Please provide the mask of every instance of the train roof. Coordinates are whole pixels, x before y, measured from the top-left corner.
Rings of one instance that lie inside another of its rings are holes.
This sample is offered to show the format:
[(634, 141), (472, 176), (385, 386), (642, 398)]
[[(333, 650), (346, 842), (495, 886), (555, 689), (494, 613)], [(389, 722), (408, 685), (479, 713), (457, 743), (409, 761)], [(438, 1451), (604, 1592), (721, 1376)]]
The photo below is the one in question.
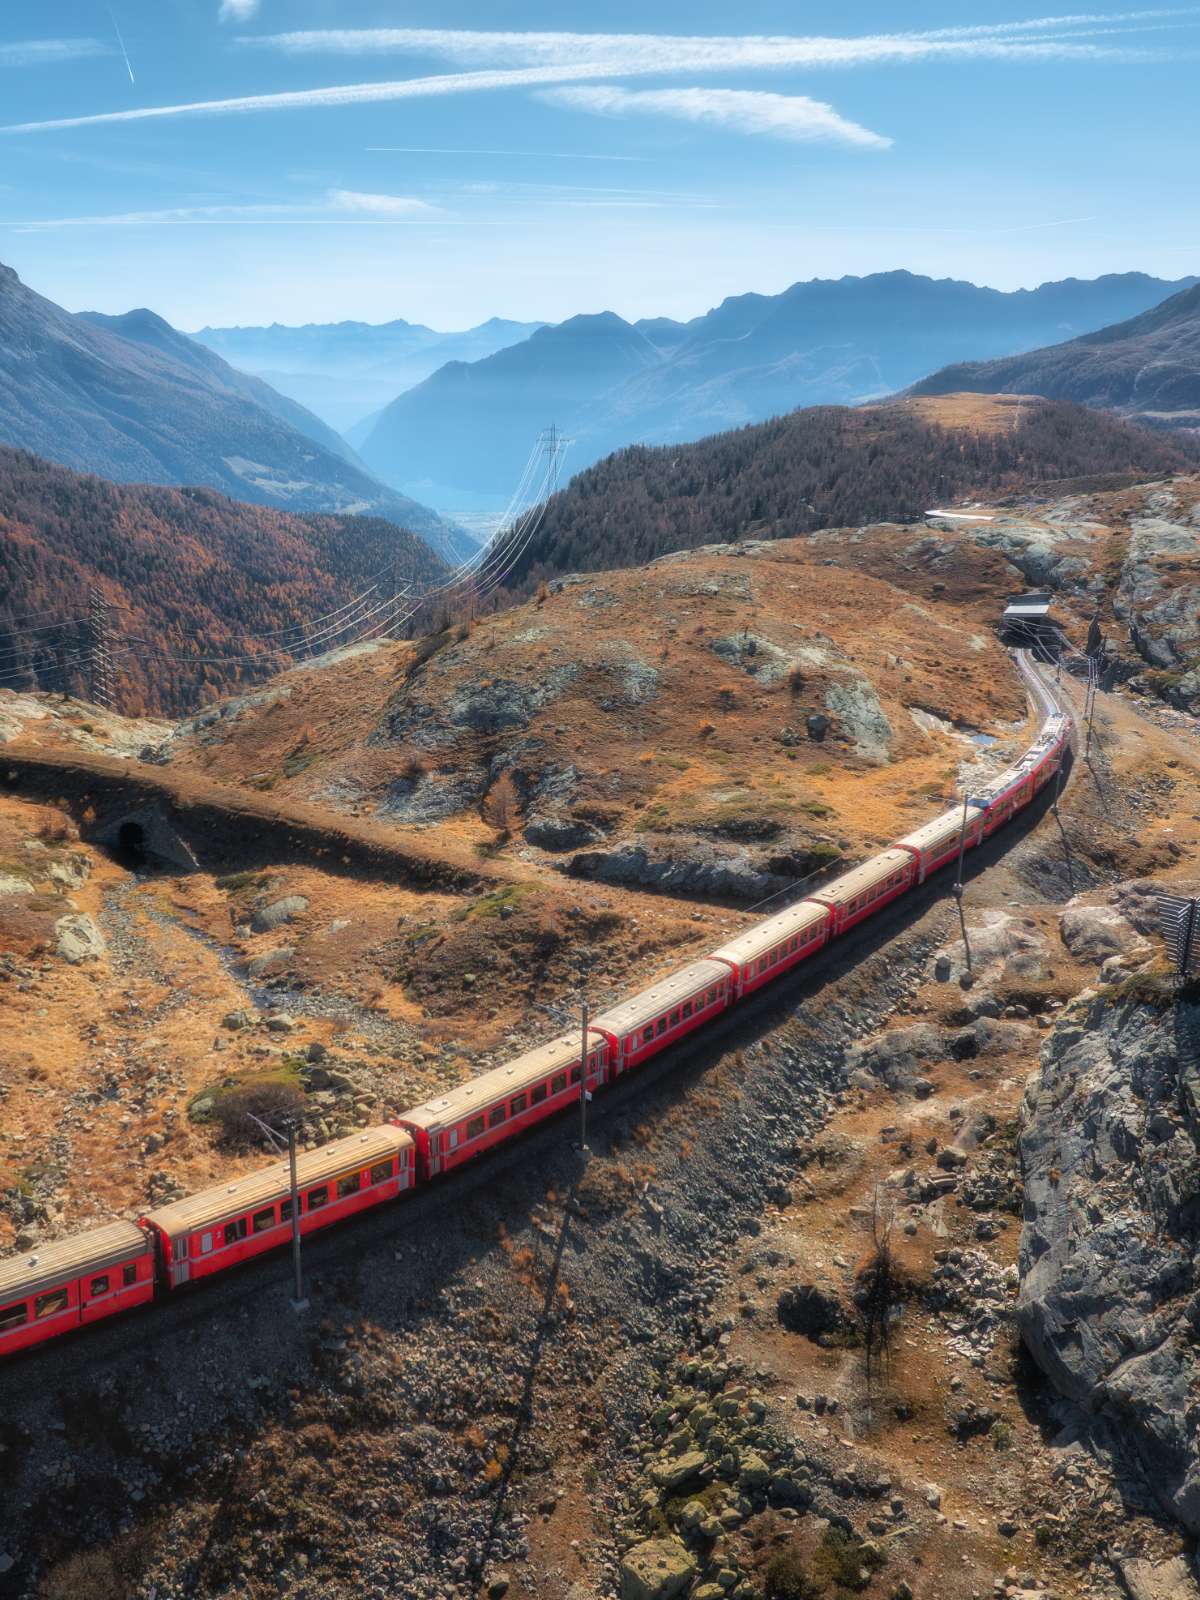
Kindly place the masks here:
[(920, 850), (924, 850), (940, 842), (951, 834), (961, 830), (962, 822), (962, 806), (956, 806), (898, 840), (898, 845), (907, 845)]
[(594, 1024), (620, 1036), (630, 1033), (694, 993), (730, 976), (729, 967), (724, 963), (707, 956), (678, 970), (655, 984), (619, 1002), (596, 1017)]
[(713, 952), (713, 956), (740, 963), (754, 959), (786, 938), (829, 918), (829, 908), (805, 899), (752, 926)]
[(891, 847), (813, 892), (809, 898), (832, 905), (843, 905), (857, 894), (869, 889), (896, 870), (910, 866), (913, 857), (908, 852), (895, 847)]
[(41, 1291), (128, 1261), (150, 1250), (150, 1241), (142, 1230), (130, 1222), (121, 1220), (0, 1261), (0, 1304), (26, 1298)]
[[(428, 1130), (458, 1122), (481, 1107), (485, 1107), (539, 1081), (559, 1068), (578, 1063), (581, 1053), (581, 1029), (561, 1035), (432, 1099), (402, 1113), (403, 1120)], [(591, 1048), (599, 1047), (604, 1040), (593, 1026)]]
[[(192, 1232), (287, 1196), (290, 1192), (290, 1162), (284, 1157), (232, 1181), (217, 1185), (145, 1213), (145, 1220), (172, 1237)], [(297, 1161), (298, 1187), (307, 1188), (323, 1180), (379, 1161), (413, 1145), (410, 1134), (391, 1124), (382, 1124), (326, 1144), (313, 1151), (300, 1154)]]

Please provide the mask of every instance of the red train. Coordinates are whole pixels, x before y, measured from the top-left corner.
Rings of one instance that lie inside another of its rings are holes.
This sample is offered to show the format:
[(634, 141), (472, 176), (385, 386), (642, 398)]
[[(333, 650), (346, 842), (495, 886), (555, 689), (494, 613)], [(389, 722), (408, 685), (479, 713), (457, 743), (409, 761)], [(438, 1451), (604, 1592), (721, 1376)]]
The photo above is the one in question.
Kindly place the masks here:
[[(562, 1035), (394, 1118), (301, 1156), (297, 1170), (301, 1231), (307, 1233), (400, 1196), (437, 1178), (608, 1084), (774, 980), (941, 868), (1002, 826), (1059, 772), (1073, 725), (1022, 659), (1017, 658), (1045, 714), (1038, 738), (1020, 760), (974, 797), (965, 808), (955, 807), (789, 907), (761, 921), (710, 953), (593, 1017), (585, 1062), (579, 1034)], [(0, 1357), (162, 1296), (288, 1241), (292, 1224), (289, 1163), (276, 1161), (234, 1180), (148, 1212), (137, 1221), (112, 1224), (0, 1263)]]

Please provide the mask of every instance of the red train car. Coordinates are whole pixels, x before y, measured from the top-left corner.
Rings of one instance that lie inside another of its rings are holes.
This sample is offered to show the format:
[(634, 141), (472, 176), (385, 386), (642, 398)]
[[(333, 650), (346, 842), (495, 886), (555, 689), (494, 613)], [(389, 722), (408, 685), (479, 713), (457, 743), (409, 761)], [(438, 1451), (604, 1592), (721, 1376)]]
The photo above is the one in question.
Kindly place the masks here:
[(47, 1245), (35, 1252), (0, 1261), (0, 1356), (20, 1350), (153, 1299), (155, 1289), (152, 1246), (147, 1234), (131, 1222), (118, 1222)]
[[(912, 854), (917, 864), (916, 882), (923, 883), (929, 874), (957, 858), (963, 831), (962, 806), (958, 805), (897, 841), (897, 847)], [(962, 849), (970, 849), (979, 843), (984, 833), (984, 814), (982, 808), (968, 806), (966, 829)]]
[(831, 914), (831, 935), (840, 934), (870, 915), (908, 889), (916, 876), (916, 863), (910, 851), (891, 847), (813, 892), (807, 899), (828, 908)]
[(610, 1075), (616, 1076), (636, 1066), (719, 1014), (731, 1003), (734, 979), (728, 964), (710, 957), (694, 962), (599, 1014), (593, 1021), (614, 1041)]
[[(396, 1122), (410, 1133), (416, 1146), (418, 1173), (422, 1183), (463, 1164), (500, 1142), (579, 1099), (581, 1032), (563, 1035), (402, 1114)], [(602, 1028), (589, 1029), (587, 1084), (589, 1093), (607, 1080), (612, 1041)]]
[(728, 963), (733, 970), (736, 997), (751, 992), (777, 977), (814, 953), (827, 942), (832, 918), (827, 906), (804, 900), (749, 928), (713, 952), (714, 958)]
[[(169, 1288), (210, 1275), (286, 1242), (291, 1236), (292, 1205), (289, 1161), (284, 1158), (230, 1183), (219, 1185), (148, 1212), (141, 1221), (156, 1240), (162, 1274)], [(414, 1184), (414, 1146), (410, 1135), (389, 1123), (332, 1142), (298, 1157), (297, 1171), (302, 1233), (308, 1233), (397, 1196)]]

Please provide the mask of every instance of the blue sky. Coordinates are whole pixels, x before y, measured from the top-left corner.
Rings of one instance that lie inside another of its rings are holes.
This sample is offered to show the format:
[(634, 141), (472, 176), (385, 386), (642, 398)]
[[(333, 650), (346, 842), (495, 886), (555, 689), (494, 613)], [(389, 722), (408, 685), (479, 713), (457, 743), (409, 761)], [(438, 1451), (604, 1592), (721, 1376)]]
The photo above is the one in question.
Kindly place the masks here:
[(55, 0), (8, 0), (0, 17), (0, 256), (37, 289), (73, 309), (155, 308), (177, 325), (405, 318), (451, 329), (498, 315), (556, 320), (584, 309), (687, 317), (745, 290), (776, 292), (797, 279), (902, 267), (1006, 287), (1136, 268), (1175, 278), (1200, 267), (1196, 180), (1200, 7), (981, 5), (686, 0), (610, 0), (565, 8), (538, 0), (438, 0)]

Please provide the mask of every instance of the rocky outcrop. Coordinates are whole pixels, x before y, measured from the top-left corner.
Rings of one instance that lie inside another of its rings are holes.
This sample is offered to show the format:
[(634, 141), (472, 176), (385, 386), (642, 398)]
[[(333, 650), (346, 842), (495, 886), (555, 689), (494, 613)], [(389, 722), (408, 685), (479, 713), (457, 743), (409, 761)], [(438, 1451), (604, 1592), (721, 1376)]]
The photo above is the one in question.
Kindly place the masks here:
[(1078, 904), (1071, 902), (1060, 915), (1059, 922), (1063, 942), (1072, 955), (1081, 962), (1101, 965), (1114, 956), (1128, 963), (1143, 960), (1151, 953), (1151, 946), (1116, 907)]
[(1200, 1326), (1200, 1127), (1194, 1081), (1199, 1069), (1200, 1008), (1180, 1002), (1115, 1004), (1103, 994), (1085, 991), (1049, 1034), (1023, 1106), (1021, 1145), (1025, 1189), (1018, 1316), (1026, 1345), (1056, 1388), (1087, 1411), (1110, 1419), (1141, 1456), (1165, 1508), (1193, 1533), (1200, 1532), (1200, 1410), (1195, 1397), (1195, 1345)]
[(874, 764), (888, 761), (893, 731), (875, 692), (865, 678), (856, 674), (846, 682), (831, 684), (825, 694), (826, 707), (838, 721), (854, 743), (855, 753)]

